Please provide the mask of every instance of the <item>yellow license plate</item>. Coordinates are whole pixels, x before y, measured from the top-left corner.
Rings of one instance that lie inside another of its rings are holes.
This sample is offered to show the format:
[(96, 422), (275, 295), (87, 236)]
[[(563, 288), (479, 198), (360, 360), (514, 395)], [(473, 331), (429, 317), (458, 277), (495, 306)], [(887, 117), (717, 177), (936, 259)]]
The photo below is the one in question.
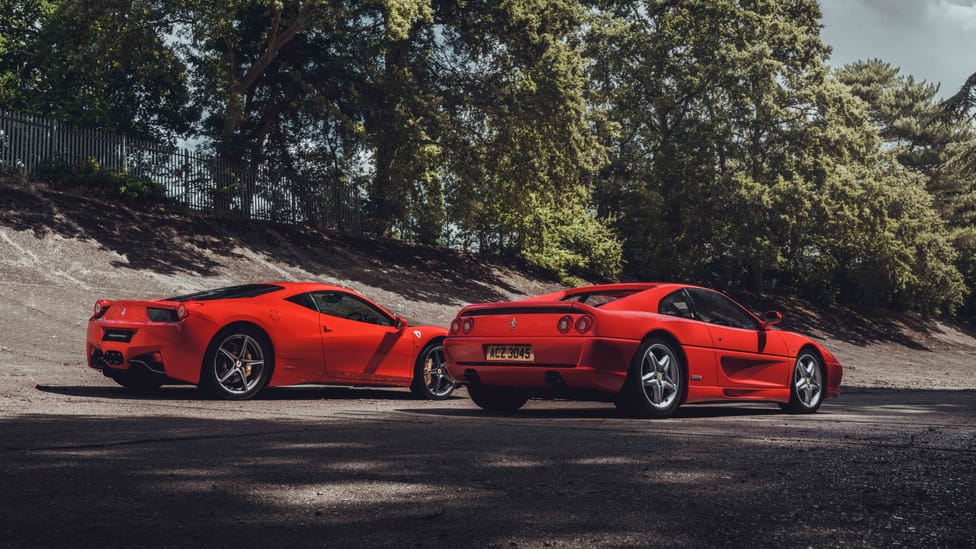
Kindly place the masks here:
[(487, 345), (485, 349), (485, 357), (487, 361), (522, 362), (530, 362), (534, 361), (533, 349), (531, 345)]

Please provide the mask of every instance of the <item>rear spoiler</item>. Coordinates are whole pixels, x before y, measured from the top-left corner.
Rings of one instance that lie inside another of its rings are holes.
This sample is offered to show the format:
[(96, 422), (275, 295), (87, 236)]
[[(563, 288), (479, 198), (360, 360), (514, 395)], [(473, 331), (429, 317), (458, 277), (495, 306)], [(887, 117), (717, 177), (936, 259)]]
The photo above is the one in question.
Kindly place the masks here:
[(589, 313), (595, 309), (587, 304), (576, 302), (502, 302), (500, 303), (493, 303), (470, 305), (462, 309), (458, 315), (460, 317), (496, 315), (529, 314), (580, 314)]

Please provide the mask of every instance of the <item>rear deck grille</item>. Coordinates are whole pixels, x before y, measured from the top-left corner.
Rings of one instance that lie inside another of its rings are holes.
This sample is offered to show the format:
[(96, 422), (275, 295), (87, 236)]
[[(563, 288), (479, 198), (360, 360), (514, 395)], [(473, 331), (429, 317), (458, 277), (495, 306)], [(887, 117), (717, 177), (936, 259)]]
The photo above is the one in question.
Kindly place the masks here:
[(134, 331), (130, 330), (108, 329), (104, 331), (102, 340), (105, 341), (120, 342), (129, 343), (133, 337)]

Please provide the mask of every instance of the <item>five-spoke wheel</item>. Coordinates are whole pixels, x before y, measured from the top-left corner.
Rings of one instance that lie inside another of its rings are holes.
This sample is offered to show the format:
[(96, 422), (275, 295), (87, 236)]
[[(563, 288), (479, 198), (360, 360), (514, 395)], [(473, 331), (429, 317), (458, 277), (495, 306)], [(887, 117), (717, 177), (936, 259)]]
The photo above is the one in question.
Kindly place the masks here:
[(422, 398), (430, 400), (440, 400), (448, 398), (457, 386), (457, 382), (449, 375), (446, 365), (446, 359), (441, 340), (435, 340), (423, 348), (417, 359), (414, 370), (414, 374), (411, 389), (413, 393)]
[(685, 385), (683, 365), (677, 347), (671, 342), (659, 337), (653, 337), (644, 341), (635, 355), (630, 367), (625, 385), (616, 399), (617, 407), (628, 414), (646, 418), (669, 418), (681, 404)]
[(813, 413), (818, 410), (823, 400), (824, 392), (824, 381), (825, 377), (823, 364), (818, 356), (809, 350), (803, 350), (797, 358), (793, 373), (790, 391), (790, 401), (786, 404), (781, 404), (782, 409), (791, 413)]
[(201, 374), (201, 386), (216, 397), (231, 400), (243, 400), (251, 398), (261, 390), (267, 382), (273, 363), (273, 354), (270, 345), (263, 334), (249, 326), (231, 326), (218, 333), (208, 347)]

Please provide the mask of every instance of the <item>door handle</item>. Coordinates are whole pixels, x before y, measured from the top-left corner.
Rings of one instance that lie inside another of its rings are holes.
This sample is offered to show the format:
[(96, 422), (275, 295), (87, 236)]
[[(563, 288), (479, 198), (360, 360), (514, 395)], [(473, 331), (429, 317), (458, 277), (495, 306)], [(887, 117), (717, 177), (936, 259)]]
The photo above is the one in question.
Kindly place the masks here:
[(323, 326), (323, 332), (327, 332), (325, 333), (331, 332), (331, 331), (327, 326)]

